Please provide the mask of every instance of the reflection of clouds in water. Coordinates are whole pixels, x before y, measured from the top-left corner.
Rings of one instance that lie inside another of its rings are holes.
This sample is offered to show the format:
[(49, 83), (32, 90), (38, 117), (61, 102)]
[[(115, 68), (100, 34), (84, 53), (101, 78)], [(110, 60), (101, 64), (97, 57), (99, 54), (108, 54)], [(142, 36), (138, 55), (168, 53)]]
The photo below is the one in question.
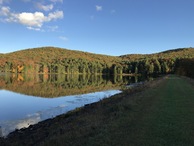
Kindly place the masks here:
[(6, 121), (0, 122), (0, 123), (2, 127), (2, 136), (7, 136), (8, 134), (16, 129), (20, 129), (29, 127), (31, 125), (35, 124), (41, 120), (39, 116), (35, 116), (33, 117), (29, 117), (25, 119), (12, 121)]
[(25, 119), (19, 120), (4, 121), (0, 121), (1, 128), (0, 131), (1, 137), (3, 136), (7, 136), (8, 134), (16, 129), (20, 129), (30, 127), (28, 126), (33, 125), (43, 120), (50, 118), (52, 118), (52, 117), (63, 113), (63, 109), (66, 107), (64, 104), (44, 111), (40, 111), (36, 113), (32, 114), (28, 114)]
[(11, 121), (0, 121), (0, 127), (1, 125), (0, 134), (2, 133), (2, 136), (7, 136), (8, 134), (16, 129), (19, 129), (26, 128), (39, 122), (47, 119), (52, 118), (56, 116), (67, 112), (74, 109), (86, 105), (84, 104), (89, 104), (95, 102), (96, 102), (104, 98), (107, 98), (113, 95), (122, 92), (118, 90), (108, 90), (110, 91), (105, 91), (92, 93), (74, 96), (65, 97), (66, 100), (61, 101), (62, 103), (58, 106), (52, 107), (46, 110), (40, 111), (37, 112), (32, 114), (28, 114), (24, 119)]
[(40, 121), (40, 119), (41, 121), (40, 116), (37, 115), (28, 119), (23, 120), (25, 121), (20, 121), (20, 122), (16, 124), (15, 129), (20, 129), (29, 127), (29, 126), (34, 124)]

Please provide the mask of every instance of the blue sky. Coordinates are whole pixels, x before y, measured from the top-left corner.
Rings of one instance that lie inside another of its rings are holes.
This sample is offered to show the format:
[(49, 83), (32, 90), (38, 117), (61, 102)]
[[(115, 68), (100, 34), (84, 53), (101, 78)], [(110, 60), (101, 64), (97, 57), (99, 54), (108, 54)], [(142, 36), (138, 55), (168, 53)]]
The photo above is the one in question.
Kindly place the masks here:
[(115, 56), (127, 54), (147, 54), (159, 52), (170, 49), (186, 47), (194, 47), (194, 0), (0, 0), (0, 53), (5, 53), (30, 48), (46, 46), (52, 46), (100, 54), (113, 55)]

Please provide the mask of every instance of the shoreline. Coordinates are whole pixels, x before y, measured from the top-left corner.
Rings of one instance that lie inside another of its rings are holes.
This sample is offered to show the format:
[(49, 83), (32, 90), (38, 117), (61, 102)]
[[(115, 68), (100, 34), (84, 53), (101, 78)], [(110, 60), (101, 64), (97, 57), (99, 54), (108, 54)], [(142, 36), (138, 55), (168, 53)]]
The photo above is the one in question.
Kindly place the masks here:
[[(6, 146), (7, 143), (14, 143), (14, 141), (20, 141), (23, 139), (30, 139), (36, 135), (42, 139), (44, 139), (48, 137), (50, 130), (54, 128), (53, 125), (61, 123), (68, 123), (70, 119), (71, 120), (75, 119), (83, 114), (92, 112), (95, 108), (98, 109), (98, 107), (106, 104), (116, 104), (116, 103), (124, 98), (127, 98), (124, 96), (127, 96), (135, 94), (142, 91), (151, 86), (152, 86), (162, 79), (164, 77), (159, 77), (161, 78), (156, 79), (153, 81), (151, 81), (136, 85), (135, 87), (125, 90), (121, 93), (119, 93), (108, 98), (106, 98), (97, 102), (96, 102), (89, 104), (84, 105), (84, 106), (68, 112), (64, 114), (57, 116), (53, 118), (42, 121), (34, 125), (30, 125), (28, 128), (24, 128), (19, 130), (16, 130), (7, 135), (5, 138), (1, 137), (0, 140), (1, 143), (5, 143), (3, 144)], [(57, 132), (62, 133), (64, 132), (62, 129), (58, 129), (59, 131)], [(56, 129), (58, 128), (56, 127), (55, 127)]]
[(165, 145), (194, 145), (193, 133), (194, 127), (193, 125), (194, 121), (193, 113), (194, 99), (194, 80), (190, 78), (174, 75), (167, 75), (145, 83), (134, 88), (125, 90), (121, 93), (95, 103), (85, 105), (84, 107), (76, 109), (63, 115), (58, 116), (55, 118), (46, 120), (28, 128), (16, 131), (12, 133), (5, 139), (1, 139), (0, 141), (3, 146), (33, 145), (40, 146), (45, 146), (82, 145), (103, 145), (107, 146), (112, 145), (128, 145), (129, 143), (132, 145), (158, 145), (156, 144)]

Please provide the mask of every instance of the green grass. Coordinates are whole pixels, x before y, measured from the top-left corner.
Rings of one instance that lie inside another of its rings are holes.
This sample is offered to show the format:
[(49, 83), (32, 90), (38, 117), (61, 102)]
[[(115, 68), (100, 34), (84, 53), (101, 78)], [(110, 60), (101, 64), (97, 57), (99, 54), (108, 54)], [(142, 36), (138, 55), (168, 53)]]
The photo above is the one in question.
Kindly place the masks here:
[(132, 136), (134, 136), (132, 140), (132, 145), (145, 145), (162, 146), (166, 145), (175, 146), (183, 146), (183, 145), (187, 146), (194, 145), (194, 116), (193, 118), (194, 112), (194, 87), (189, 84), (185, 79), (174, 76), (169, 76), (165, 81), (157, 87), (147, 90), (142, 97), (144, 98), (151, 99), (151, 101), (146, 101), (145, 99), (145, 104), (151, 104), (145, 110), (144, 115), (140, 118), (135, 131), (139, 131)]
[(7, 142), (11, 145), (35, 145), (48, 146), (57, 145), (61, 146), (65, 145), (70, 146), (76, 145), (93, 146), (116, 146), (120, 145), (125, 146), (194, 146), (194, 90), (193, 81), (186, 78), (171, 75), (162, 79), (152, 82), (141, 88), (144, 91), (133, 92), (133, 93), (126, 91), (123, 93), (101, 101), (99, 102), (58, 117), (48, 122), (33, 128), (33, 130), (24, 132), (8, 139)]

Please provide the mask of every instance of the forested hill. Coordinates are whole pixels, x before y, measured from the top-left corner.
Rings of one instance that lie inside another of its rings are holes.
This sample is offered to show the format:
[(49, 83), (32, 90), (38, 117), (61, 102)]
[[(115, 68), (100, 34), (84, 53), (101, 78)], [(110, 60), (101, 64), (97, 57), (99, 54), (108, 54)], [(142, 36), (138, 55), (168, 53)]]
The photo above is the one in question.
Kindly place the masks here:
[(89, 61), (95, 61), (106, 62), (110, 62), (119, 60), (119, 58), (111, 56), (105, 55), (95, 54), (86, 52), (70, 50), (61, 48), (51, 47), (42, 47), (40, 48), (35, 48), (18, 51), (10, 53), (4, 54), (4, 58), (11, 59), (19, 60), (22, 61), (26, 61), (30, 60), (32, 61), (43, 62), (47, 61), (49, 62), (52, 60), (56, 60), (56, 59), (60, 60), (65, 59), (81, 59), (79, 58)]
[(140, 54), (130, 54), (119, 56), (124, 60), (137, 60), (147, 58), (159, 58), (157, 59), (161, 58), (168, 59), (173, 59), (188, 58), (194, 58), (194, 48), (182, 48), (178, 49), (168, 50), (166, 51), (153, 54), (148, 54), (144, 55)]
[[(152, 54), (129, 54), (116, 57), (117, 56), (111, 56), (99, 54), (90, 53), (86, 52), (71, 50), (66, 49), (62, 48), (50, 47), (43, 47), (39, 48), (35, 48), (17, 51), (15, 52), (4, 54), (0, 53), (1, 60), (4, 59), (9, 59), (19, 61), (26, 61), (31, 60), (35, 61), (36, 60), (37, 62), (46, 61), (50, 62), (50, 60), (61, 59), (80, 59), (80, 58), (85, 60), (92, 61), (96, 61), (110, 63), (121, 62), (119, 61), (126, 60), (133, 61), (142, 59), (147, 58), (161, 58), (170, 59), (175, 58), (173, 59), (180, 58), (194, 58), (194, 48), (183, 48), (179, 49), (169, 50), (163, 52)], [(1, 64), (3, 62), (1, 61), (0, 61)]]
[(79, 73), (83, 74), (87, 73), (92, 74), (154, 74), (159, 74), (179, 72), (186, 74), (180, 66), (184, 58), (184, 62), (192, 62), (194, 57), (194, 48), (184, 48), (172, 50), (167, 51), (154, 54), (148, 54), (144, 55), (140, 54), (135, 54), (119, 56), (118, 57), (114, 56), (103, 55), (90, 53), (78, 51), (74, 51), (66, 49), (51, 47), (43, 47), (41, 48), (36, 48), (23, 50), (5, 54), (0, 54), (0, 72), (25, 73), (61, 73), (65, 74), (74, 73)]

